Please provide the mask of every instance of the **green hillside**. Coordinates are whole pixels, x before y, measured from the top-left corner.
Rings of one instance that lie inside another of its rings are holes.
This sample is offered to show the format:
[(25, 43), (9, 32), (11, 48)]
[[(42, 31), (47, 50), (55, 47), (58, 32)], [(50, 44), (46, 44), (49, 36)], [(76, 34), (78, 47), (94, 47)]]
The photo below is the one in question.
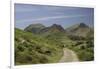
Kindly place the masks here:
[(41, 29), (45, 28), (45, 26), (41, 24), (37, 23), (38, 24), (31, 24), (24, 29), (26, 31), (34, 33), (39, 33)]
[(58, 61), (62, 55), (62, 49), (61, 47), (56, 45), (54, 42), (52, 44), (52, 40), (48, 40), (48, 39), (42, 37), (42, 36), (31, 34), (33, 33), (23, 31), (19, 29), (15, 29), (15, 63), (16, 65), (31, 64), (46, 63), (51, 63), (58, 62)]

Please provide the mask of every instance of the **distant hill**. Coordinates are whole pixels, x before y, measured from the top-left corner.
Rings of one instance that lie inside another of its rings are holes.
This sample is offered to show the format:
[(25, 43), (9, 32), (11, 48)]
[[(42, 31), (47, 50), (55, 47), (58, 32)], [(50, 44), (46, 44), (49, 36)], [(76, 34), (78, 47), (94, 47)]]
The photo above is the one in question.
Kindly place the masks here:
[(23, 30), (25, 31), (34, 33), (41, 34), (54, 33), (65, 33), (66, 32), (62, 26), (61, 25), (53, 24), (52, 26), (46, 27), (44, 25), (40, 24), (32, 24), (28, 26)]
[(24, 30), (28, 32), (37, 33), (39, 33), (41, 29), (45, 28), (45, 26), (41, 24), (31, 24), (24, 29)]
[[(28, 26), (24, 29), (24, 31), (31, 32), (37, 34), (47, 35), (56, 33), (60, 34), (64, 34), (63, 33), (67, 35), (65, 36), (70, 35), (68, 36), (73, 36), (86, 37), (89, 33), (93, 34), (93, 29), (92, 29), (87, 25), (84, 23), (80, 23), (73, 25), (68, 28), (64, 29), (61, 25), (55, 24), (51, 25), (53, 26), (45, 27), (44, 25), (40, 24), (32, 24)], [(93, 35), (92, 34), (92, 36), (93, 36)]]
[(80, 24), (76, 24), (68, 28), (66, 28), (66, 32), (70, 35), (80, 36), (84, 37), (88, 35), (87, 34), (91, 31), (93, 30), (89, 27), (89, 26), (84, 23), (78, 23)]
[(43, 28), (44, 29), (41, 29), (40, 33), (64, 33), (65, 31), (61, 25), (53, 24), (52, 26)]

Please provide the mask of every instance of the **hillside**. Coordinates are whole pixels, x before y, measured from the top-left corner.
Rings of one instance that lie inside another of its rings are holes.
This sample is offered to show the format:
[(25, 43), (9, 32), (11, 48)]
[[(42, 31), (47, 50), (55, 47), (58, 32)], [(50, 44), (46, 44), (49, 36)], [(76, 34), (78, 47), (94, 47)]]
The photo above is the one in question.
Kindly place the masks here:
[(62, 54), (62, 52), (61, 48), (54, 43), (51, 44), (51, 41), (42, 37), (41, 36), (32, 34), (33, 33), (26, 32), (16, 28), (15, 31), (15, 65), (18, 65), (23, 64), (21, 65), (26, 64), (30, 64), (45, 63), (49, 63), (53, 62), (51, 63), (59, 61), (60, 58)]
[(35, 33), (39, 33), (41, 29), (45, 28), (45, 26), (41, 24), (37, 23), (38, 24), (31, 24), (24, 29), (24, 31)]
[(84, 23), (81, 23), (77, 24), (70, 26), (72, 27), (66, 28), (66, 32), (70, 35), (77, 36), (86, 37), (89, 32), (93, 30), (89, 27), (89, 26)]
[(57, 32), (61, 33), (64, 33), (65, 31), (61, 25), (53, 24), (54, 25), (41, 29), (40, 33), (59, 33)]
[[(90, 27), (83, 23), (79, 23), (81, 24), (77, 24), (66, 29), (65, 30), (62, 26), (55, 24), (54, 24), (48, 27), (44, 26), (41, 24), (36, 24), (30, 25), (23, 30), (21, 30), (17, 28), (15, 28), (15, 65), (32, 64), (48, 63), (52, 63), (59, 62), (60, 60), (62, 61), (61, 59), (62, 58), (63, 60), (63, 56), (64, 56), (64, 60), (65, 60), (66, 60), (66, 61), (63, 61), (63, 62), (66, 62), (70, 60), (71, 61), (69, 62), (74, 61), (74, 60), (70, 59), (72, 58), (74, 57), (70, 55), (72, 55), (74, 53), (77, 57), (78, 61), (90, 61), (94, 60), (94, 34), (93, 30), (90, 30)], [(65, 57), (66, 53), (63, 52), (67, 52), (72, 53), (72, 54), (68, 55), (71, 57), (66, 57), (67, 58), (65, 59)], [(70, 51), (73, 51), (73, 53), (72, 52)], [(69, 59), (67, 59), (68, 58), (71, 58)]]

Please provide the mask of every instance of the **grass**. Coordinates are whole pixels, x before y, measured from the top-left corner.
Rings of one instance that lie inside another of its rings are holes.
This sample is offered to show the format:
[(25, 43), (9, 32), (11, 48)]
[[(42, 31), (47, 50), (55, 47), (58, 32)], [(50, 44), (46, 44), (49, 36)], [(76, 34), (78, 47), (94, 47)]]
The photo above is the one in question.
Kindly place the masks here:
[(23, 31), (19, 29), (15, 29), (15, 65), (31, 64), (46, 63), (54, 63), (56, 62), (61, 58), (62, 54), (62, 50), (60, 47), (56, 47), (58, 46), (54, 43), (52, 43), (52, 41), (42, 37), (38, 35), (33, 34), (28, 32)]
[(87, 37), (82, 40), (77, 40), (75, 41), (74, 39), (73, 43), (71, 42), (69, 47), (68, 45), (68, 48), (74, 51), (75, 51), (78, 56), (80, 61), (93, 61), (94, 59), (94, 45), (93, 40), (95, 39), (88, 37)]

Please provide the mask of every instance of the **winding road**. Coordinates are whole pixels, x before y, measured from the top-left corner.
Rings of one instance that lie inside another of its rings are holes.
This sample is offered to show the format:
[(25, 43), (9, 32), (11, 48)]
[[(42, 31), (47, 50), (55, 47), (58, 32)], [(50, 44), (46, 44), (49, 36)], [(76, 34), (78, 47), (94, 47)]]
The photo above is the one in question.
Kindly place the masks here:
[(69, 49), (65, 48), (63, 50), (63, 55), (61, 59), (60, 58), (59, 62), (78, 62), (79, 60), (75, 52)]

